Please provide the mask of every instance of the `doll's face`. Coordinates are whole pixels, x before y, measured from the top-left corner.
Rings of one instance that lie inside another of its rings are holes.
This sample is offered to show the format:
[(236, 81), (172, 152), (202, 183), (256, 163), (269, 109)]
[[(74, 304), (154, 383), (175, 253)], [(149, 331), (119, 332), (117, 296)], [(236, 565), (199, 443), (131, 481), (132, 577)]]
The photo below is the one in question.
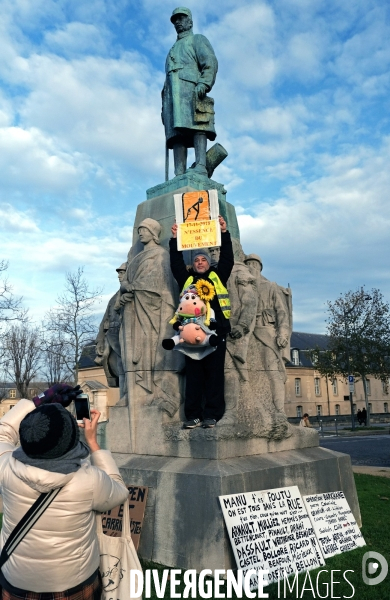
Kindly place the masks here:
[(199, 317), (206, 314), (206, 307), (205, 303), (201, 300), (197, 294), (191, 293), (189, 292), (184, 295), (181, 300), (179, 305), (178, 314), (194, 315), (195, 317)]

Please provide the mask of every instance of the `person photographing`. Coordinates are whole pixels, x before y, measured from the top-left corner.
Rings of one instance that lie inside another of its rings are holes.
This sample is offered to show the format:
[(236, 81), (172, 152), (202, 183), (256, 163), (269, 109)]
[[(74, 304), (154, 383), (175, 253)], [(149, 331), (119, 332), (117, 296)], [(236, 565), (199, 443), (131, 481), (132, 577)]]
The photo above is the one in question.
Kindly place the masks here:
[(70, 599), (100, 600), (102, 589), (98, 570), (100, 557), (95, 521), (95, 511), (104, 513), (127, 500), (128, 492), (110, 452), (100, 449), (97, 439), (98, 411), (91, 409), (91, 420), (84, 418), (85, 443), (80, 440), (80, 431), (75, 419), (66, 408), (81, 392), (79, 386), (74, 388), (66, 384), (56, 384), (32, 400), (22, 399), (0, 420), (0, 490), (3, 497), (3, 525), (0, 538), (0, 548), (4, 546), (10, 534), (41, 494), (56, 489), (60, 491), (2, 566), (0, 578), (3, 600), (39, 600), (50, 596), (50, 600)]

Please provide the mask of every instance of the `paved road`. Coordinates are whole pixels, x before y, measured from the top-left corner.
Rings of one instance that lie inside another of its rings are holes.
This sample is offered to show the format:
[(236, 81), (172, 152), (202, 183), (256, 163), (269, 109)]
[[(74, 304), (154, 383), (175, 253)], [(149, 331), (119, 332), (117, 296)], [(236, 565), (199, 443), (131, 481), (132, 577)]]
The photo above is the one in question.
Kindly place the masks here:
[(320, 446), (348, 454), (351, 456), (352, 465), (363, 465), (385, 467), (390, 467), (390, 434), (377, 436), (365, 436), (349, 438), (335, 437), (320, 437)]

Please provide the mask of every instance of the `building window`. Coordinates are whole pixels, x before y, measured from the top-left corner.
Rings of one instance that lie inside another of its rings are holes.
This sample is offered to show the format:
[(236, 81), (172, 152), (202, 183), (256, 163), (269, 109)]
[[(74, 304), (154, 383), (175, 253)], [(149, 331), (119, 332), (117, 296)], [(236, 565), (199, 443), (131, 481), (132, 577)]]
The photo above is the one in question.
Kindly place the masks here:
[(338, 387), (337, 378), (333, 378), (332, 383), (332, 385), (333, 395), (337, 396), (338, 394)]
[(389, 382), (387, 379), (386, 381), (382, 381), (382, 390), (383, 394), (388, 395), (389, 391)]
[(353, 414), (356, 415), (357, 413), (357, 406), (354, 402), (353, 407)]
[(297, 416), (298, 418), (302, 418), (303, 411), (302, 410), (302, 406), (297, 406), (296, 408), (297, 412)]
[(297, 396), (301, 396), (301, 379), (299, 378), (295, 378), (295, 395)]
[(368, 403), (369, 411), (370, 415), (372, 411), (372, 403)]
[(341, 405), (337, 404), (335, 406), (335, 415), (338, 416), (340, 415), (340, 406)]
[(317, 405), (317, 416), (322, 416), (322, 405)]
[(386, 401), (384, 404), (384, 413), (388, 413), (389, 412), (388, 409), (388, 404)]
[(36, 394), (36, 390), (34, 389), (30, 389), (29, 391), (31, 399), (32, 398), (34, 398)]
[(299, 352), (297, 349), (293, 349), (291, 352), (292, 360), (292, 364), (296, 366), (299, 366), (300, 362), (299, 357)]
[(371, 395), (371, 383), (369, 379), (364, 380), (366, 381), (366, 387), (367, 395)]
[(317, 396), (321, 396), (321, 389), (320, 378), (315, 376), (314, 381), (315, 395)]
[(9, 398), (16, 398), (16, 389), (10, 389), (9, 392)]

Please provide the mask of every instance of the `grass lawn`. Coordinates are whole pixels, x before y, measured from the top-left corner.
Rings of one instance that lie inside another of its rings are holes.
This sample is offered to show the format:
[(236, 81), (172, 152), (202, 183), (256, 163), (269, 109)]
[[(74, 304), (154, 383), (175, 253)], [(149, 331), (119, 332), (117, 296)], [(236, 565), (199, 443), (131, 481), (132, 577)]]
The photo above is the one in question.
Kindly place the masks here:
[[(268, 594), (270, 600), (281, 598), (301, 598), (305, 599), (322, 598), (352, 598), (356, 600), (390, 600), (390, 571), (383, 583), (373, 586), (365, 585), (362, 579), (362, 558), (365, 553), (370, 550), (380, 553), (390, 562), (390, 479), (368, 475), (356, 474), (355, 479), (363, 522), (362, 533), (367, 545), (363, 547), (326, 560), (326, 565), (321, 569), (327, 571), (319, 575), (317, 588), (317, 575), (320, 569), (310, 571), (310, 577), (314, 591), (311, 590), (309, 576), (305, 573), (300, 576), (298, 582), (298, 594), (296, 584), (291, 592), (287, 587), (285, 595), (282, 582), (278, 593), (278, 584), (273, 584), (263, 589)], [(164, 567), (143, 560), (143, 569), (157, 569), (162, 572)], [(168, 582), (164, 598), (171, 598)], [(176, 588), (176, 592), (181, 592), (185, 589), (183, 584)], [(331, 571), (333, 571), (333, 594), (331, 588)], [(343, 578), (343, 572), (350, 570), (346, 575), (349, 583)], [(226, 588), (221, 586), (221, 592), (226, 594)], [(153, 585), (151, 598), (158, 598), (153, 592)], [(293, 582), (290, 578), (290, 588)], [(238, 598), (233, 593), (232, 598)]]
[[(279, 592), (277, 583), (264, 588), (270, 600), (275, 600), (281, 598), (325, 599), (338, 598), (352, 598), (356, 600), (390, 600), (390, 572), (382, 583), (374, 586), (367, 586), (362, 579), (362, 556), (369, 550), (382, 554), (390, 564), (390, 479), (360, 474), (355, 474), (355, 478), (363, 522), (362, 533), (367, 545), (361, 548), (327, 559), (326, 564), (322, 569), (324, 572), (319, 575), (317, 589), (317, 575), (321, 569), (310, 571), (310, 577), (305, 573), (300, 576), (298, 582), (290, 592), (287, 586), (284, 594), (282, 581)], [(157, 569), (159, 573), (159, 581), (161, 582), (164, 566), (141, 560), (144, 569)], [(176, 593), (181, 595), (185, 586), (183, 580), (176, 588)], [(171, 599), (169, 580), (164, 598)], [(220, 590), (221, 594), (226, 594), (226, 586), (221, 586)], [(158, 598), (152, 585), (152, 599)], [(348, 570), (346, 577), (350, 583), (343, 579), (343, 573)], [(332, 570), (333, 572), (333, 594), (331, 588)], [(211, 599), (216, 596), (203, 596)], [(238, 598), (233, 592), (232, 598)], [(289, 586), (292, 587), (292, 579)]]

